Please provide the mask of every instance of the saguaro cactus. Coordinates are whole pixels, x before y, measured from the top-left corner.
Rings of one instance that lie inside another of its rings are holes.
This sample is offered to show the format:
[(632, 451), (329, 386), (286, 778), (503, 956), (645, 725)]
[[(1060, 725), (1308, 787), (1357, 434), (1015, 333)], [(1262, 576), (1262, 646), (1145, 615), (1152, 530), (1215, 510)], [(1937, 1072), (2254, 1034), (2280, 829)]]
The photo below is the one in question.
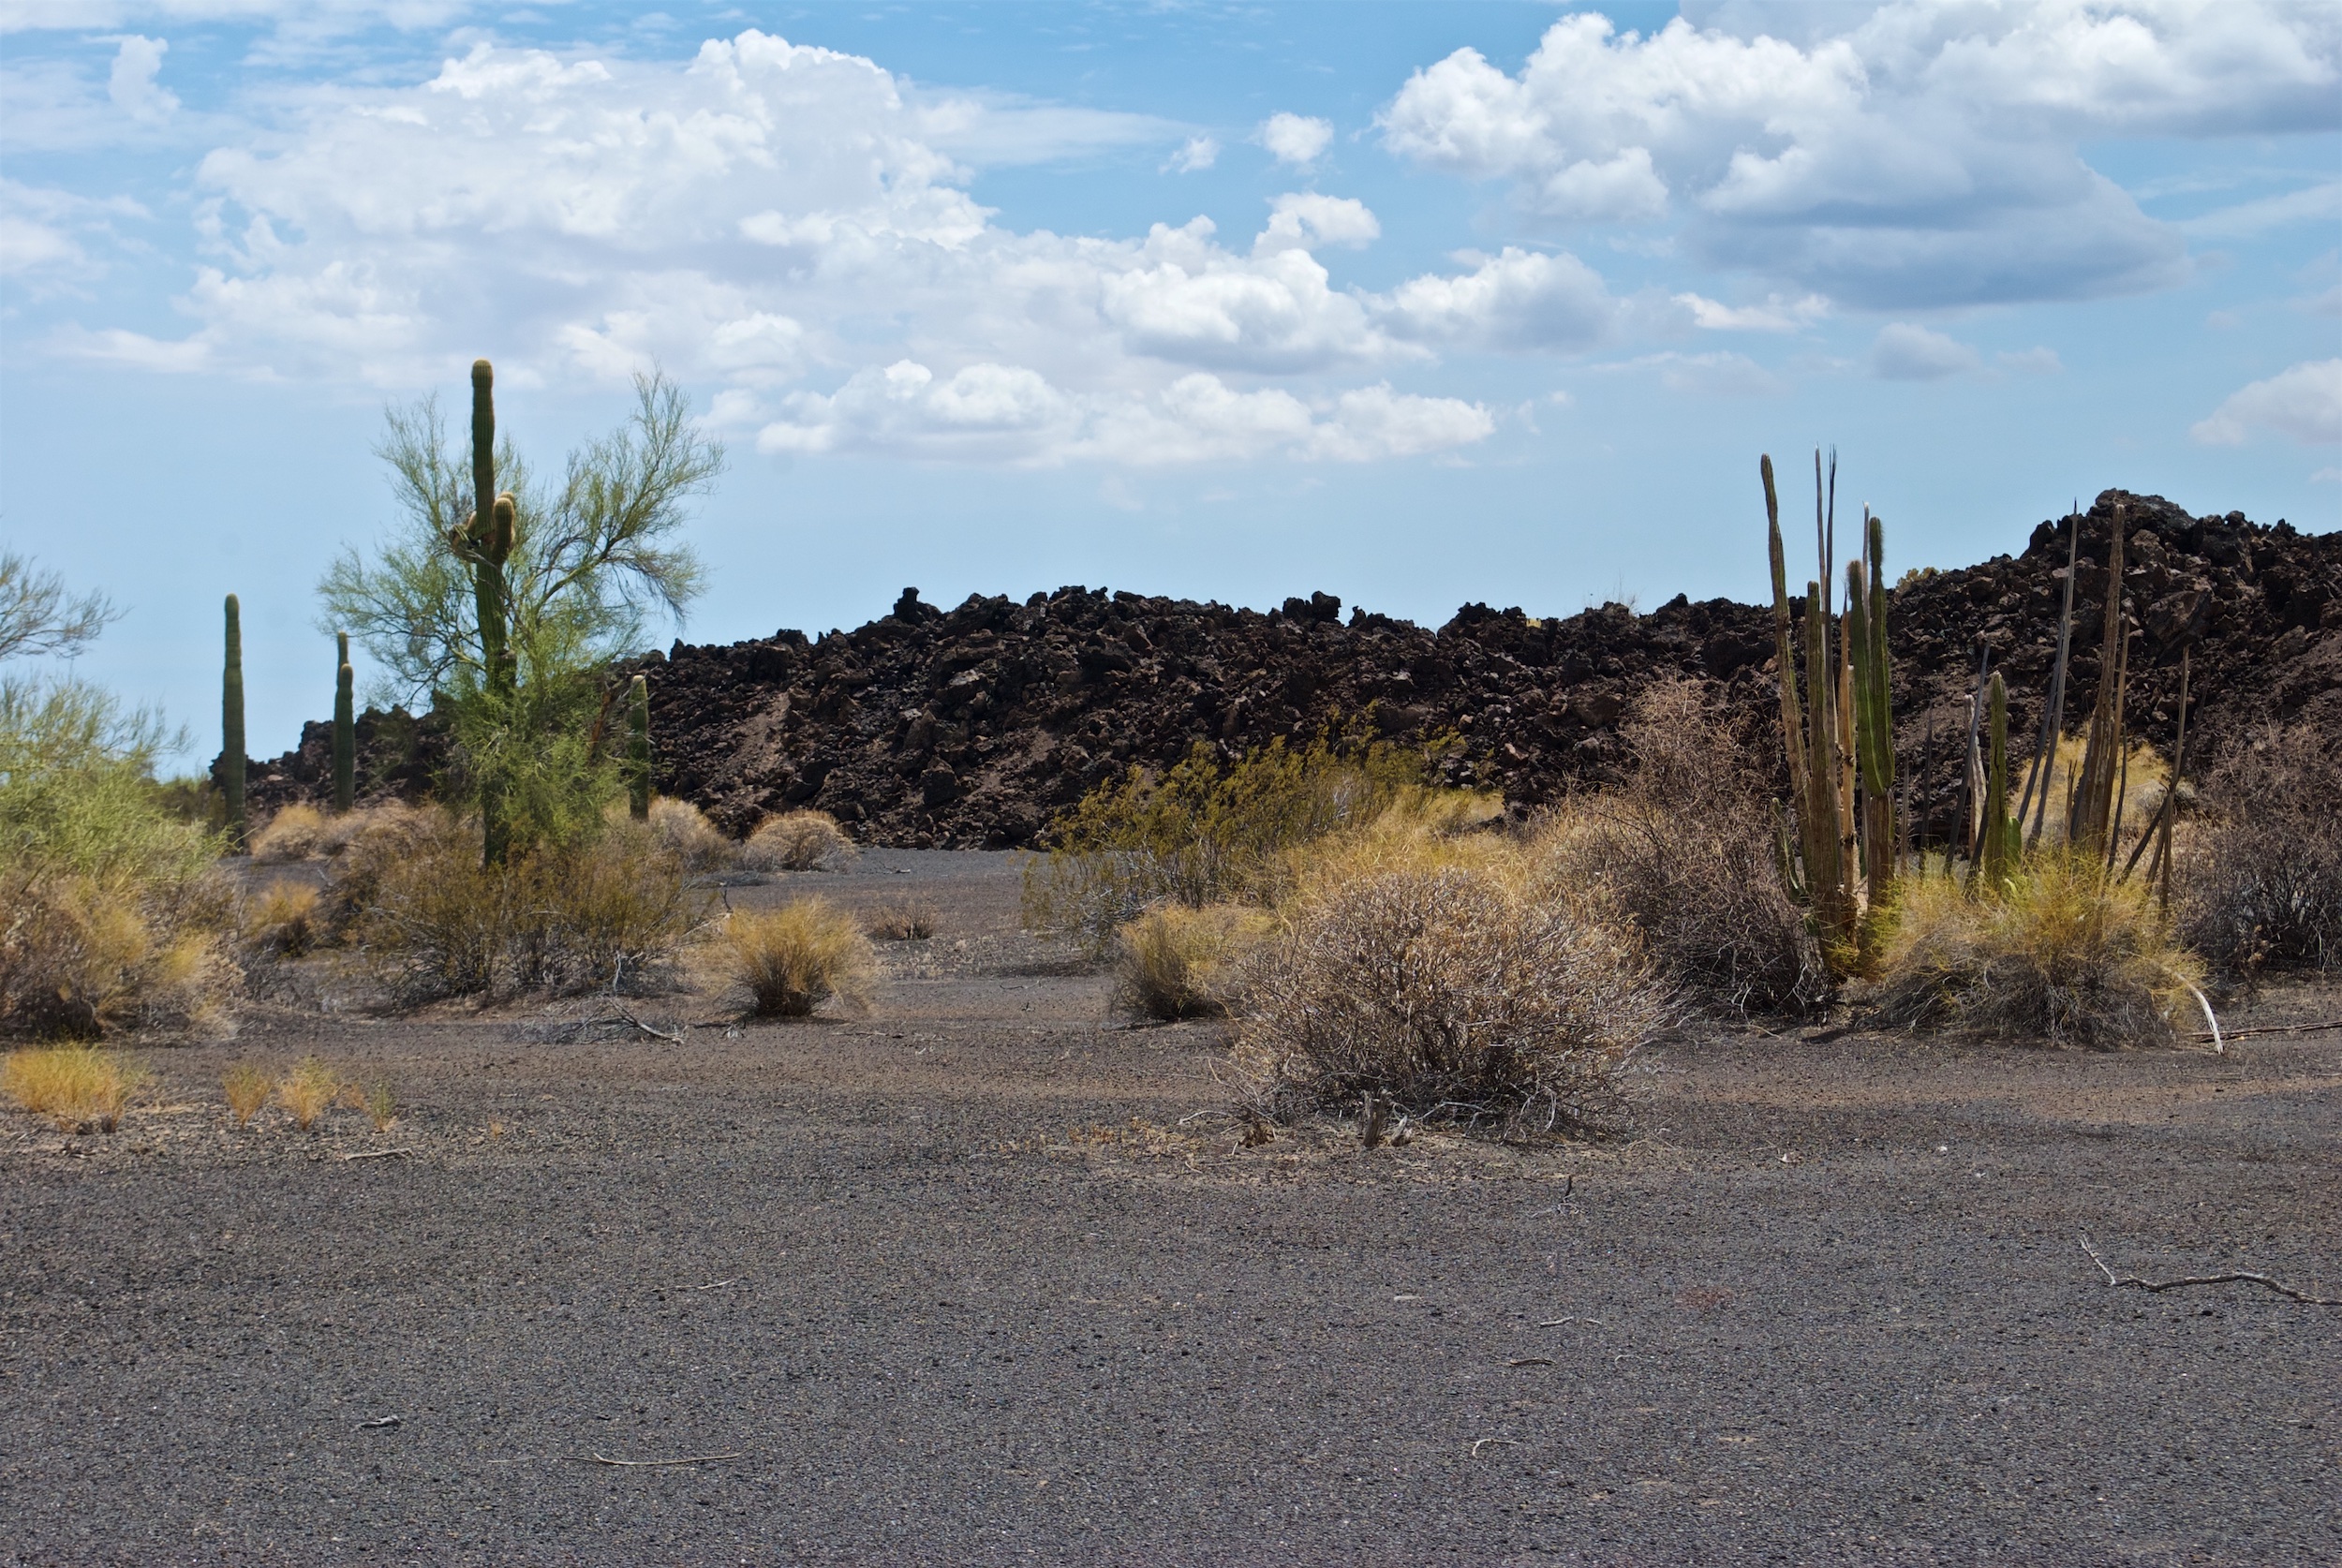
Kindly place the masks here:
[[(476, 505), (467, 521), (451, 531), (450, 549), (471, 571), (485, 693), (501, 713), (509, 717), (516, 684), (514, 660), (509, 646), (509, 610), (504, 569), (513, 546), (517, 523), (513, 496), (495, 490), (493, 371), (490, 362), (481, 358), (472, 366), (472, 466)], [(509, 828), (500, 782), (491, 776), (481, 780), (481, 803), (483, 831), (483, 861), (491, 865), (502, 863), (509, 843)]]
[(230, 593), (225, 599), (225, 648), (222, 707), (222, 748), (219, 776), (226, 810), (226, 824), (230, 851), (241, 853), (248, 843), (245, 795), (247, 763), (244, 686), (242, 665), (240, 607), (237, 596)]
[(334, 811), (346, 814), (354, 805), (356, 743), (354, 730), (354, 671), (349, 659), (348, 632), (337, 633), (337, 667), (334, 721)]
[(628, 772), (630, 814), (637, 821), (648, 820), (651, 794), (651, 762), (647, 683), (645, 675), (638, 673), (632, 677), (629, 693), (629, 724)]

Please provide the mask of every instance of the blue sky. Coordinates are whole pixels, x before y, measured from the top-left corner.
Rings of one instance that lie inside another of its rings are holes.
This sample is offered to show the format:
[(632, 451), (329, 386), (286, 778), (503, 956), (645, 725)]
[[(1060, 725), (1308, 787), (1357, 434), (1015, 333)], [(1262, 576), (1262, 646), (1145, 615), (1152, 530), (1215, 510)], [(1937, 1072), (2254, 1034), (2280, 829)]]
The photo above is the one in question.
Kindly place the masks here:
[(461, 396), (473, 356), (497, 361), (501, 421), (542, 464), (623, 417), (632, 372), (659, 364), (682, 381), (733, 461), (693, 528), (713, 580), (683, 635), (703, 642), (859, 624), (915, 583), (932, 601), (1083, 583), (1263, 605), (1314, 589), (1435, 625), (1466, 599), (1565, 614), (1590, 602), (1762, 591), (1756, 453), (1797, 464), (1834, 442), (1849, 498), (1888, 517), (1890, 566), (1954, 565), (2020, 547), (2031, 524), (2112, 484), (2321, 531), (2342, 525), (2342, 7), (2244, 4), (1526, 5), (494, 6), (449, 0), (5, 0), (0, 13), (0, 536), (128, 611), (82, 670), (190, 723), (211, 751), (221, 595), (244, 601), (253, 750), (273, 754), (330, 705), (331, 643), (315, 624), (314, 583), (337, 550), (377, 539), (393, 516), (374, 446), (386, 404)]

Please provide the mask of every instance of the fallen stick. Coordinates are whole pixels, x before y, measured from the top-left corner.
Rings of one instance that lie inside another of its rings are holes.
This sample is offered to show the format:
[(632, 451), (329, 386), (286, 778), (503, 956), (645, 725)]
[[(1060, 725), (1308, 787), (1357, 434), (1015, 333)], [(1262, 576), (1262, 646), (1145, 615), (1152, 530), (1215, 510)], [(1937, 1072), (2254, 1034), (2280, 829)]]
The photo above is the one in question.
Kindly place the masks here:
[(361, 1421), (356, 1425), (362, 1429), (374, 1429), (398, 1427), (402, 1425), (402, 1418), (397, 1414), (393, 1413), (378, 1418)]
[[(2234, 1040), (2278, 1035), (2291, 1035), (2342, 1029), (2342, 1018), (2317, 1023), (2279, 1026), (2265, 1026), (2238, 1030), (2223, 1031), (2220, 1037), (2225, 1040)], [(2214, 1036), (2198, 1030), (2193, 1037), (2198, 1040), (2208, 1040)]]
[(1518, 1441), (1493, 1437), (1475, 1440), (1472, 1446), (1472, 1457), (1476, 1458), (1482, 1447), (1491, 1444), (1511, 1445), (1519, 1445)]
[(576, 1462), (587, 1462), (620, 1468), (662, 1468), (696, 1465), (740, 1458), (744, 1454), (736, 1452), (668, 1459), (644, 1461), (611, 1458), (596, 1453), (586, 1456), (566, 1456)]
[(630, 1026), (654, 1038), (672, 1043), (680, 1044), (684, 1043), (683, 1031), (669, 1032), (656, 1028), (623, 1010), (615, 1010), (615, 1016), (606, 1016), (592, 1021), (598, 1024), (622, 1023)]
[(2298, 1302), (2320, 1307), (2342, 1307), (2342, 1298), (2324, 1298), (2312, 1295), (2258, 1271), (2243, 1270), (2228, 1271), (2214, 1275), (2184, 1277), (2156, 1282), (2136, 1275), (2117, 1276), (2085, 1235), (2080, 1244), (2105, 1276), (2110, 1288), (2137, 1288), (2156, 1293), (2175, 1289), (2242, 1282), (2258, 1284)]
[(363, 1160), (411, 1156), (415, 1151), (412, 1146), (401, 1146), (383, 1150), (366, 1151), (343, 1154), (339, 1158), (346, 1162)]
[(744, 1277), (734, 1277), (691, 1287), (694, 1291), (705, 1292), (728, 1287), (739, 1283)]
[(1587, 1317), (1577, 1317), (1573, 1316), (1540, 1322), (1536, 1326), (1545, 1327), (1560, 1326), (1575, 1323), (1590, 1324), (1595, 1326), (1607, 1326), (1602, 1321)]
[(1549, 1367), (1555, 1364), (1550, 1358), (1537, 1356), (1508, 1359), (1504, 1365), (1508, 1368), (1516, 1368), (1536, 1367)]

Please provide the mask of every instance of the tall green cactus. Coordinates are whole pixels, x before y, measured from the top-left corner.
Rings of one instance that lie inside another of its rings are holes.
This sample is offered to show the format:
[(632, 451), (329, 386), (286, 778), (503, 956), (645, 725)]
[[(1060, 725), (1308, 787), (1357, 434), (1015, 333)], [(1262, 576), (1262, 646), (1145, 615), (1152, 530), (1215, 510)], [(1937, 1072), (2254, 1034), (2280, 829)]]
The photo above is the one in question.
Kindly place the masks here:
[(1861, 806), (1862, 863), (1870, 901), (1875, 907), (1886, 901), (1895, 872), (1896, 828), (1893, 806), (1895, 761), (1887, 629), (1887, 596), (1883, 553), (1883, 521), (1865, 510), (1865, 560), (1847, 563), (1846, 639), (1853, 677), (1855, 746), (1863, 794)]
[[(1858, 964), (1858, 903), (1852, 881), (1851, 857), (1845, 852), (1848, 815), (1842, 795), (1844, 773), (1838, 692), (1840, 670), (1832, 659), (1822, 582), (1809, 581), (1805, 594), (1803, 686), (1811, 703), (1802, 703), (1774, 475), (1769, 454), (1759, 460), (1767, 510), (1782, 729), (1791, 787), (1797, 862), (1786, 880), (1809, 906), (1826, 960), (1836, 972), (1848, 972)], [(1825, 534), (1817, 498), (1817, 540)]]
[(1997, 670), (1991, 677), (1987, 698), (1988, 747), (1982, 816), (1978, 834), (1979, 877), (1986, 891), (1998, 892), (2014, 872), (2022, 843), (2020, 825), (2009, 816), (2008, 794), (2008, 706), (2006, 683)]
[(354, 669), (350, 662), (348, 632), (337, 633), (337, 667), (334, 721), (333, 762), (334, 772), (334, 809), (337, 814), (349, 812), (354, 804), (356, 745), (354, 727)]
[(220, 781), (226, 811), (226, 825), (230, 851), (243, 852), (248, 842), (245, 796), (247, 758), (239, 599), (233, 593), (225, 599), (225, 648), (222, 707), (222, 749), (220, 762)]
[[(475, 507), (468, 520), (450, 532), (450, 549), (471, 571), (485, 693), (501, 713), (510, 715), (516, 685), (516, 665), (509, 645), (509, 604), (504, 569), (513, 547), (517, 524), (513, 496), (495, 491), (493, 368), (488, 359), (479, 359), (472, 367), (472, 459)], [(483, 863), (493, 865), (504, 861), (509, 844), (510, 826), (500, 780), (489, 776), (481, 780)]]
[(628, 775), (630, 814), (637, 821), (647, 821), (651, 798), (651, 761), (647, 685), (645, 675), (638, 673), (631, 680), (629, 695), (629, 721)]

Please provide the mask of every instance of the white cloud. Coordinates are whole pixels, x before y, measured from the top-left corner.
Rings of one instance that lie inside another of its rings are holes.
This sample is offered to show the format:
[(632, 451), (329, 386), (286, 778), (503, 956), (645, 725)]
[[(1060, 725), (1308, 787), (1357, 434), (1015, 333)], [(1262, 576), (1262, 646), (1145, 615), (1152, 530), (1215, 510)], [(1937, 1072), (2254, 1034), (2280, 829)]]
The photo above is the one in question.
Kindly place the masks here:
[(2073, 0), (2018, 6), (1963, 0), (1906, 0), (1871, 7), (1729, 7), (1708, 28), (1680, 17), (1653, 35), (1619, 34), (1605, 17), (1578, 13), (1555, 22), (1519, 73), (1508, 75), (1468, 48), (1416, 73), (1377, 118), (1387, 146), (1402, 156), (1469, 179), (1505, 181), (1530, 214), (1563, 221), (1682, 222), (1697, 254), (1853, 303), (1881, 307), (2086, 297), (2163, 286), (2182, 276), (2182, 240), (2081, 159), (2084, 138), (2301, 130), (2342, 125), (2342, 10), (2237, 0), (2216, 7)]
[(108, 96), (115, 107), (133, 120), (144, 124), (156, 124), (169, 118), (179, 109), (179, 99), (156, 81), (169, 41), (134, 35), (121, 38), (110, 72)]
[(1793, 299), (1775, 292), (1761, 304), (1733, 307), (1693, 292), (1673, 295), (1674, 302), (1691, 312), (1695, 324), (1702, 330), (1788, 333), (1801, 330), (1831, 314), (1829, 302), (1815, 293)]
[(1695, 354), (1667, 351), (1597, 368), (1612, 372), (1646, 370), (1654, 372), (1664, 389), (1680, 393), (1717, 396), (1776, 396), (1789, 390), (1780, 378), (1746, 356), (1730, 352), (1712, 352)]
[(2044, 375), (2063, 373), (2065, 367), (2059, 355), (2048, 347), (2036, 347), (2025, 350), (2001, 351), (1994, 355), (1995, 362), (2005, 370), (2012, 373)]
[[(968, 194), (971, 158), (1020, 159), (1072, 139), (1123, 145), (1133, 133), (1121, 118), (917, 94), (870, 61), (748, 31), (672, 65), (471, 43), (422, 82), (294, 89), (279, 125), (221, 144), (200, 161), (192, 219), (202, 263), (175, 304), (191, 323), (185, 334), (75, 327), (50, 336), (52, 351), (143, 368), (364, 384), (397, 391), (446, 385), (483, 351), (515, 382), (616, 378), (657, 363), (705, 391), (718, 421), (777, 452), (889, 451), (951, 461), (1147, 463), (1250, 457), (1344, 460), (1407, 456), (1483, 439), (1494, 426), (1475, 404), (1395, 392), (1378, 378), (1449, 346), (1574, 347), (1594, 338), (1612, 306), (1599, 278), (1574, 259), (1509, 253), (1457, 278), (1419, 277), (1386, 295), (1338, 283), (1320, 254), (1374, 242), (1382, 225), (1357, 200), (1307, 191), (1279, 195), (1249, 249), (1224, 245), (1204, 217), (1126, 240), (1008, 229)], [(35, 270), (71, 264), (72, 231), (37, 204), (0, 202), (0, 257)], [(1367, 369), (1374, 385), (1328, 382)]]
[(1254, 137), (1279, 162), (1303, 168), (1312, 164), (1326, 150), (1332, 141), (1333, 127), (1328, 121), (1280, 111), (1259, 125)]
[(141, 205), (127, 199), (96, 200), (54, 188), (32, 186), (0, 176), (0, 276), (51, 283), (92, 276), (103, 269), (88, 256), (82, 242), (85, 237), (112, 234), (111, 218), (124, 217), (142, 218), (148, 215)]
[(1976, 349), (1943, 333), (1914, 324), (1895, 322), (1881, 328), (1871, 347), (1868, 362), (1871, 375), (1886, 379), (1915, 380), (1939, 379), (1977, 371), (1981, 362)]
[(2297, 223), (2315, 222), (2330, 226), (2342, 219), (2342, 181), (2330, 181), (2281, 195), (2251, 200), (2211, 212), (2178, 225), (2189, 234), (2208, 238), (2247, 237)]
[(1213, 168), (1222, 149), (1220, 144), (1213, 137), (1199, 134), (1190, 137), (1163, 167), (1164, 171), (1182, 173), (1196, 172)]
[(2342, 358), (2300, 362), (2271, 377), (2249, 384), (2230, 395), (2211, 416), (2190, 427), (2192, 438), (2206, 445), (2232, 445), (2245, 443), (2256, 430), (2276, 433), (2306, 445), (2342, 442)]

